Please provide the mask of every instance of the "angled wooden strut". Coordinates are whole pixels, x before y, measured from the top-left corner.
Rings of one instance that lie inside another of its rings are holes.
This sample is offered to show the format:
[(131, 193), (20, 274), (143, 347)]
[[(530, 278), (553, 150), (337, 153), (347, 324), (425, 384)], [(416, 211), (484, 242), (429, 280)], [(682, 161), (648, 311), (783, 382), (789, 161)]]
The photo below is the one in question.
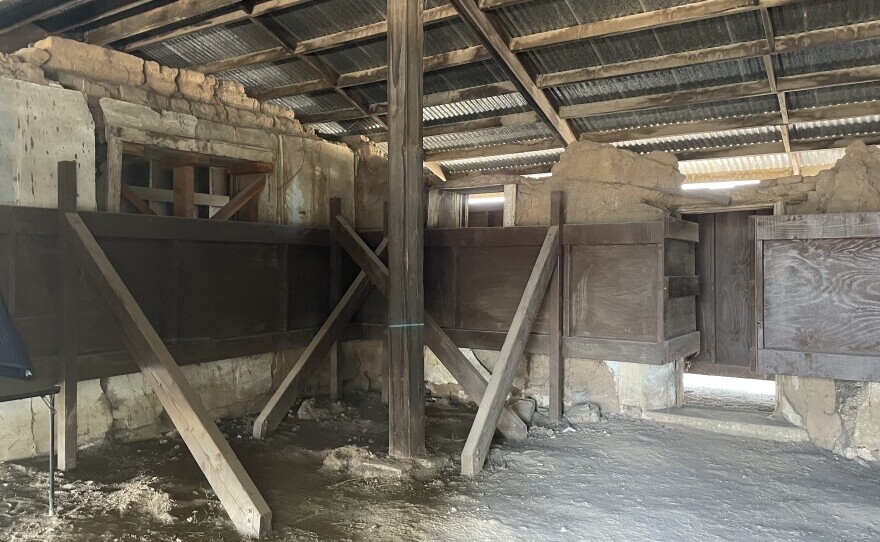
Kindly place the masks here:
[(461, 456), (462, 475), (473, 476), (480, 472), (485, 461), (496, 425), (504, 407), (507, 396), (515, 376), (517, 364), (524, 350), (543, 298), (557, 264), (557, 258), (560, 247), (559, 226), (550, 226), (544, 241), (503, 345), (495, 368), (493, 372)]
[[(470, 397), (478, 404), (482, 402), (487, 385), (485, 378), (460, 351), (449, 337), (429, 314), (425, 313), (425, 342)], [(336, 217), (337, 240), (351, 257), (369, 277), (379, 291), (387, 296), (389, 277), (388, 268), (369, 248), (351, 226), (341, 217)], [(508, 407), (503, 405), (493, 427), (497, 427), (506, 438), (518, 441), (525, 440), (529, 434), (525, 423)]]
[[(303, 352), (293, 367), (258, 416), (254, 424), (253, 433), (255, 438), (265, 438), (276, 429), (300, 395), (300, 385), (304, 379), (302, 377), (315, 360), (324, 359), (329, 353), (332, 347), (341, 337), (347, 324), (366, 298), (371, 286), (370, 281), (365, 273), (361, 271), (339, 301), (329, 316)], [(377, 248), (375, 254), (380, 255), (384, 253), (387, 247), (387, 238)]]
[(124, 342), (156, 395), (239, 532), (245, 536), (259, 537), (269, 532), (271, 525), (271, 510), (218, 428), (207, 410), (138, 304), (79, 215), (70, 213), (65, 216), (72, 243), (78, 253), (80, 265), (90, 277), (121, 325)]

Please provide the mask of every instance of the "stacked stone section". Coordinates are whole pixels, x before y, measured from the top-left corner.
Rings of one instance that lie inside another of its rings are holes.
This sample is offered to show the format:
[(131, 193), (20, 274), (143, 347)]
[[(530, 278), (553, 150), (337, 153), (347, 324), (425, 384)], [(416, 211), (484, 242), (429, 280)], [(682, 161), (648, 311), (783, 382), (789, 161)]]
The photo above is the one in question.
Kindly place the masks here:
[(81, 91), (92, 99), (109, 98), (146, 106), (154, 109), (189, 114), (204, 120), (289, 134), (306, 134), (314, 136), (314, 132), (302, 126), (291, 109), (274, 103), (262, 103), (247, 95), (241, 83), (219, 79), (192, 70), (172, 68), (128, 54), (59, 37), (49, 37), (10, 55), (0, 55), (0, 75), (40, 84), (57, 83), (66, 88)]

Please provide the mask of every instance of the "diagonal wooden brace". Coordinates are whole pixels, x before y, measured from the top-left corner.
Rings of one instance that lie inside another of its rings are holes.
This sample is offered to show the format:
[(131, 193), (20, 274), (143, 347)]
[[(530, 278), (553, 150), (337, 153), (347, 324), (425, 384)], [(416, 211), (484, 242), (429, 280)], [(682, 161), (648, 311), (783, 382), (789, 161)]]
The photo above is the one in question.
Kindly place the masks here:
[[(329, 353), (331, 348), (341, 337), (348, 323), (365, 300), (371, 286), (370, 280), (365, 273), (361, 271), (337, 304), (325, 322), (310, 342), (286, 377), (256, 419), (253, 430), (254, 438), (265, 438), (276, 429), (300, 395), (299, 385), (303, 380), (302, 376), (315, 360), (324, 359)], [(380, 243), (375, 252), (370, 251), (374, 256), (383, 254), (387, 248), (387, 238)]]
[(159, 400), (239, 532), (245, 536), (259, 537), (269, 532), (272, 512), (210, 415), (155, 330), (83, 221), (77, 214), (67, 213), (66, 218), (72, 243), (79, 254), (79, 261), (120, 323), (123, 331), (123, 340)]
[[(483, 376), (461, 352), (433, 318), (425, 312), (425, 340), (427, 345), (454, 377), (471, 399), (480, 405), (487, 387), (487, 382)], [(337, 230), (337, 239), (344, 249), (369, 277), (379, 291), (387, 296), (389, 277), (388, 268), (369, 248), (346, 220), (337, 216), (337, 222), (333, 225)], [(517, 441), (525, 440), (528, 435), (528, 427), (510, 408), (504, 405), (495, 424), (506, 438)]]
[(548, 230), (544, 241), (499, 355), (499, 359), (493, 372), (461, 456), (462, 475), (473, 476), (480, 472), (485, 461), (496, 425), (502, 413), (507, 396), (514, 379), (518, 362), (525, 348), (534, 322), (556, 266), (560, 246), (558, 226), (551, 226)]

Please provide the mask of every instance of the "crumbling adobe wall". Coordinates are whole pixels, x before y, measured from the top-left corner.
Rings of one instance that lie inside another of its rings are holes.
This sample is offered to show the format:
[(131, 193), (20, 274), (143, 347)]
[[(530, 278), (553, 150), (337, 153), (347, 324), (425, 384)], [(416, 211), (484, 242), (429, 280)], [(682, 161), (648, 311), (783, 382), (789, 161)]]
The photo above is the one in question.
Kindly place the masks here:
[[(777, 376), (777, 413), (785, 419), (806, 429), (812, 441), (819, 446), (850, 458), (857, 457), (866, 460), (880, 460), (880, 383), (838, 381), (830, 379), (789, 376)], [(880, 149), (859, 142), (848, 146), (845, 154), (833, 168), (824, 171), (812, 178), (816, 188), (803, 201), (788, 205), (787, 214), (809, 214), (880, 211)]]
[[(79, 163), (79, 207), (94, 210), (100, 201), (100, 182), (108, 167), (106, 152), (108, 127), (136, 128), (221, 148), (225, 144), (266, 153), (275, 167), (268, 186), (260, 196), (260, 221), (299, 225), (327, 225), (329, 197), (341, 197), (344, 216), (354, 219), (354, 155), (346, 146), (323, 141), (301, 126), (290, 109), (248, 98), (241, 84), (223, 81), (195, 72), (169, 68), (122, 53), (58, 38), (49, 38), (11, 55), (0, 55), (0, 187), (0, 204), (52, 207), (57, 206), (56, 161), (75, 160)], [(78, 383), (79, 444), (154, 438), (173, 427), (143, 376), (138, 373)], [(298, 358), (301, 348), (181, 367), (213, 417), (241, 416), (258, 412)], [(0, 460), (18, 459), (48, 452), (48, 414), (40, 399), (0, 404), (0, 422), (5, 436), (0, 441)], [(315, 375), (306, 390), (327, 392), (327, 375)]]

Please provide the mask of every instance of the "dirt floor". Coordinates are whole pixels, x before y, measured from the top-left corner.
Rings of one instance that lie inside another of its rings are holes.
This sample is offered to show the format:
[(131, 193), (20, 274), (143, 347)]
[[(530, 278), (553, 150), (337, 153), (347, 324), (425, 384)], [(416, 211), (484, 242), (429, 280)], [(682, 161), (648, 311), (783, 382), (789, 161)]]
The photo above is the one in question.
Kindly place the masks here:
[[(807, 446), (744, 439), (619, 418), (570, 429), (535, 427), (524, 446), (501, 445), (493, 448), (485, 473), (472, 480), (458, 476), (457, 457), (475, 411), (433, 403), (428, 408), (428, 445), (433, 461), (395, 464), (382, 457), (387, 431), (383, 405), (371, 398), (347, 405), (308, 404), (301, 419), (290, 415), (278, 435), (262, 443), (249, 438), (251, 419), (228, 422), (221, 427), (275, 513), (272, 541), (351, 540), (482, 540), (735, 541), (874, 541), (880, 539), (880, 469), (864, 463), (845, 460)], [(14, 541), (240, 541), (179, 437), (171, 436), (161, 441), (89, 449), (81, 455), (80, 468), (59, 480), (59, 518), (46, 518), (46, 480), (44, 460), (0, 465), (0, 539)]]

